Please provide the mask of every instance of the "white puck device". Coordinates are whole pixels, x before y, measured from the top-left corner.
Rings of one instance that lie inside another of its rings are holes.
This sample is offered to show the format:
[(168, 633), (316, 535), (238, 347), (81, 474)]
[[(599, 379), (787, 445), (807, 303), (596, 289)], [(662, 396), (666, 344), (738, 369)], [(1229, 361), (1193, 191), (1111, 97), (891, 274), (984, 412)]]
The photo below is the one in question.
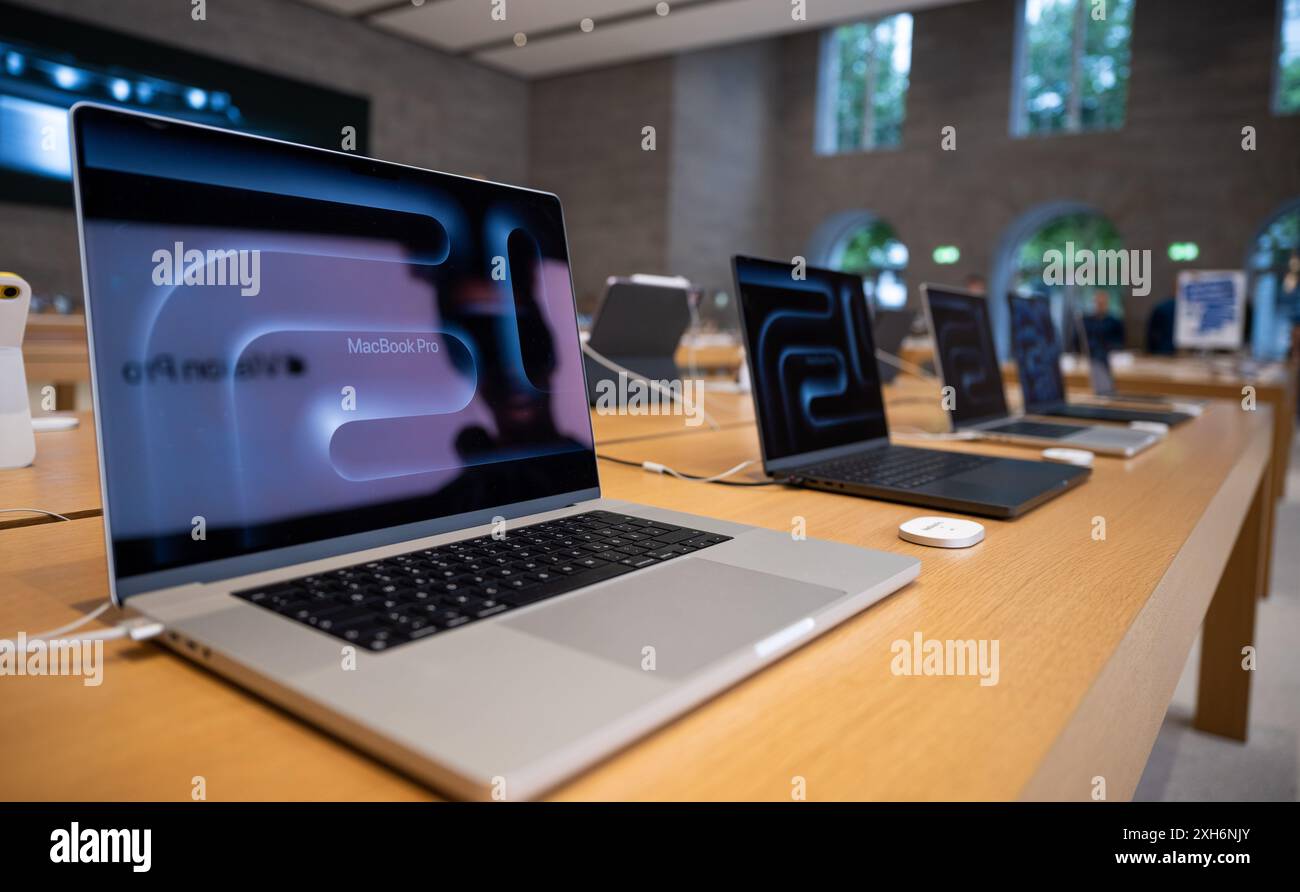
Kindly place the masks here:
[(906, 521), (899, 526), (899, 537), (907, 541), (926, 546), (946, 548), (967, 548), (979, 543), (985, 538), (985, 529), (982, 524), (968, 520), (956, 518), (932, 516), (923, 516)]
[(76, 416), (66, 415), (48, 415), (46, 416), (33, 417), (32, 422), (33, 431), (39, 432), (63, 431), (76, 429), (79, 425), (79, 420)]
[(1054, 447), (1042, 450), (1041, 454), (1044, 459), (1050, 462), (1062, 463), (1086, 467), (1092, 467), (1094, 460), (1094, 453), (1086, 450), (1067, 448)]

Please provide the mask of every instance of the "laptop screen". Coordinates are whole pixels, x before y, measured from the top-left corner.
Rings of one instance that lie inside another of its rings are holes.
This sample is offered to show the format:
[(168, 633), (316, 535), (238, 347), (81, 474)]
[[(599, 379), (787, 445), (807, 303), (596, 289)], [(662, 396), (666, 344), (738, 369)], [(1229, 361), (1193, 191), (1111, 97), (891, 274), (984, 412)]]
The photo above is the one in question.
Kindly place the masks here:
[(188, 581), (204, 581), (405, 540), (522, 513), (551, 497), (595, 490), (597, 477), (560, 204), (555, 196), (95, 107), (79, 107), (74, 115), (78, 193), (112, 564), (120, 595)]
[(1061, 351), (1051, 315), (1049, 301), (1043, 298), (1029, 298), (1009, 295), (1012, 349), (1017, 364), (1025, 411), (1031, 413), (1064, 402), (1064, 384), (1060, 368)]
[(752, 384), (765, 462), (863, 442), (888, 436), (867, 302), (857, 276), (808, 267), (802, 280), (794, 278), (794, 268), (788, 263), (737, 257), (734, 262), (740, 312), (752, 375)]
[(687, 291), (682, 288), (617, 280), (610, 283), (599, 311), (593, 323), (589, 342), (592, 348), (606, 357), (656, 357), (671, 360), (684, 333), (690, 324), (690, 306)]
[(927, 285), (925, 294), (938, 362), (945, 385), (953, 387), (953, 407), (950, 412), (954, 425), (960, 426), (1006, 416), (1008, 412), (986, 298)]

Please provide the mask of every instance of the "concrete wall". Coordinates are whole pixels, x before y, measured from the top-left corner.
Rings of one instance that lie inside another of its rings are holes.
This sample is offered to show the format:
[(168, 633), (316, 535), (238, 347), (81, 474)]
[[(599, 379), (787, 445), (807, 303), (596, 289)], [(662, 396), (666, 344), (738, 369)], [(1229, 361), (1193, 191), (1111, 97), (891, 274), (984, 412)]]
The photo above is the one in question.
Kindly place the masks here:
[[(545, 80), (534, 85), (530, 105), (530, 182), (558, 194), (563, 202), (570, 243), (574, 283), (580, 309), (587, 313), (597, 305), (608, 275), (669, 272), (669, 227), (675, 62), (661, 59)], [(655, 127), (655, 150), (643, 150), (643, 127)]]
[[(368, 97), (371, 101), (370, 153), (385, 159), (514, 182), (527, 180), (529, 86), (520, 80), (377, 31), (305, 5), (281, 0), (221, 0), (207, 4), (207, 21), (193, 22), (188, 1), (156, 0), (16, 0), (45, 12), (66, 16), (262, 70)], [(29, 279), (37, 293), (81, 295), (75, 224), (71, 210), (0, 204), (0, 268), (14, 269)]]
[(765, 256), (774, 249), (777, 168), (772, 135), (776, 127), (775, 88), (779, 60), (775, 44), (763, 41), (678, 57), (675, 68), (669, 216), (668, 271), (686, 276), (708, 291), (733, 291), (729, 259), (734, 252)]

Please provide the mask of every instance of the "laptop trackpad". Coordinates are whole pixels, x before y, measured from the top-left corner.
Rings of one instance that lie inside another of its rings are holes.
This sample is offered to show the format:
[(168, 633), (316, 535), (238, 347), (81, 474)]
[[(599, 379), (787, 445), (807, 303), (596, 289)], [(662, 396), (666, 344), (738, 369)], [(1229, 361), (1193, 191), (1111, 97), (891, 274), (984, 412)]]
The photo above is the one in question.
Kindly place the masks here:
[(642, 671), (652, 653), (655, 672), (670, 677), (684, 677), (727, 655), (755, 643), (812, 614), (846, 594), (841, 591), (716, 562), (700, 557), (691, 557), (627, 575), (587, 593), (564, 599), (503, 622), (509, 627)]

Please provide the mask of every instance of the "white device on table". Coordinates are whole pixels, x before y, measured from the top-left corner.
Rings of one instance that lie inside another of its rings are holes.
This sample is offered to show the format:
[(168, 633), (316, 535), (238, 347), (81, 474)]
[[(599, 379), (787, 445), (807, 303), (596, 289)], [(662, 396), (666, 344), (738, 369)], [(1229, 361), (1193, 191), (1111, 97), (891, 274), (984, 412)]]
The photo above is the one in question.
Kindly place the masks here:
[(79, 426), (79, 419), (71, 415), (47, 415), (49, 416), (33, 417), (32, 426), (36, 432), (51, 432), (73, 430)]
[(1166, 435), (1169, 431), (1169, 425), (1162, 422), (1152, 421), (1143, 421), (1139, 420), (1129, 422), (1129, 427), (1136, 430), (1162, 435)]
[(985, 527), (977, 522), (965, 519), (935, 516), (922, 516), (905, 522), (899, 526), (899, 537), (907, 541), (926, 546), (946, 548), (963, 548), (970, 547), (984, 540), (985, 534)]
[(1091, 467), (1094, 462), (1094, 453), (1086, 450), (1054, 447), (1045, 449), (1041, 453), (1044, 459), (1051, 462), (1062, 463), (1086, 467)]
[(21, 347), (30, 304), (31, 290), (27, 282), (15, 273), (0, 272), (0, 468), (17, 468), (31, 465), (35, 457), (35, 445), (25, 371)]

